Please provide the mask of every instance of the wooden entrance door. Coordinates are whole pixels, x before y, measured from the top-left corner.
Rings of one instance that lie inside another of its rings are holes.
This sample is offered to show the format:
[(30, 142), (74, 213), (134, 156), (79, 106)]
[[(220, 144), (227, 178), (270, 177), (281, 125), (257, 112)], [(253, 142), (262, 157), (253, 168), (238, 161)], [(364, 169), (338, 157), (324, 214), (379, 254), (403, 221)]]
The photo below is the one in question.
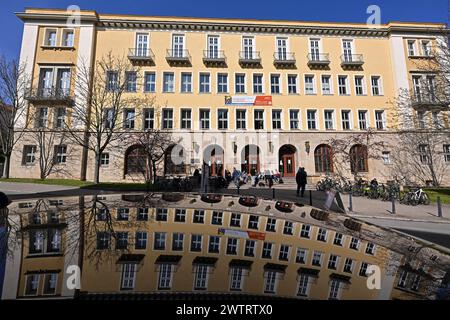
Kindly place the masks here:
[(286, 177), (294, 177), (295, 175), (295, 167), (296, 169), (295, 163), (295, 159), (293, 154), (287, 154), (282, 156), (283, 170), (283, 176)]

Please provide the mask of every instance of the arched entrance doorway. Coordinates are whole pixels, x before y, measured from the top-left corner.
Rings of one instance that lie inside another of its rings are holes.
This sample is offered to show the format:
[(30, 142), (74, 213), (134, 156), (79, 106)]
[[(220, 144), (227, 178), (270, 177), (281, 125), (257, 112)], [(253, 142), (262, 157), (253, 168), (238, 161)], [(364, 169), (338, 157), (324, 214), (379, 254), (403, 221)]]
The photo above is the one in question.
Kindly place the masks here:
[(224, 172), (224, 162), (223, 164), (224, 158), (224, 151), (221, 146), (215, 145), (210, 145), (204, 150), (203, 157), (203, 162), (204, 166), (208, 166), (209, 168), (209, 175), (212, 176), (223, 176)]
[(186, 153), (184, 149), (181, 145), (177, 144), (172, 146), (168, 148), (164, 156), (164, 175), (185, 174), (186, 172), (186, 164), (185, 157)]
[(253, 175), (259, 173), (260, 171), (260, 148), (256, 145), (251, 144), (253, 145), (248, 145), (243, 148), (241, 154), (241, 169), (242, 173), (244, 171)]
[(297, 150), (295, 146), (288, 144), (290, 145), (283, 145), (279, 150), (279, 171), (282, 175), (284, 177), (295, 177), (296, 171), (296, 169), (295, 154)]

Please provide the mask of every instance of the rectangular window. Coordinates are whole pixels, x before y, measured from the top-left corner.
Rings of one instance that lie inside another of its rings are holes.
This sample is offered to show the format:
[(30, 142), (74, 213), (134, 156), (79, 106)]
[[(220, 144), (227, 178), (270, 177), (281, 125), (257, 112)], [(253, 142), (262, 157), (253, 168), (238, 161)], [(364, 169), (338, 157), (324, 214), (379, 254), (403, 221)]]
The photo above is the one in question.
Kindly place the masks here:
[(238, 239), (236, 238), (228, 238), (227, 245), (227, 247), (226, 254), (231, 255), (237, 255), (238, 245)]
[(264, 292), (267, 293), (275, 293), (276, 291), (277, 272), (275, 271), (267, 271), (265, 275), (265, 279)]
[(271, 75), (270, 77), (271, 89), (271, 93), (274, 94), (279, 94), (281, 93), (280, 84), (280, 75)]
[(109, 153), (107, 153), (103, 152), (102, 154), (101, 152), (100, 159), (100, 165), (105, 167), (109, 165), (110, 160), (110, 156)]
[(123, 128), (126, 129), (131, 130), (135, 128), (135, 118), (136, 112), (135, 114), (135, 109), (126, 109), (124, 112), (124, 121)]
[(217, 77), (217, 92), (220, 93), (228, 93), (228, 74), (219, 73)]
[(190, 73), (181, 73), (181, 92), (184, 93), (191, 93), (192, 91), (192, 74)]
[(441, 127), (440, 122), (440, 118), (439, 111), (433, 111), (432, 113), (432, 117), (433, 125), (435, 129), (440, 129)]
[(172, 276), (172, 268), (173, 268), (172, 264), (161, 264), (159, 267), (159, 274), (158, 289), (161, 290), (167, 290), (171, 288)]
[(263, 75), (259, 74), (254, 74), (253, 77), (253, 93), (256, 94), (261, 94), (264, 92), (263, 85)]
[(355, 76), (355, 89), (356, 95), (365, 95), (364, 81), (364, 77), (362, 76)]
[(203, 224), (204, 222), (205, 213), (204, 210), (194, 210), (193, 217), (193, 223), (199, 224)]
[(315, 80), (313, 75), (305, 75), (305, 94), (315, 94), (315, 84), (314, 82)]
[(172, 36), (172, 52), (171, 56), (180, 58), (181, 57), (185, 57), (185, 36), (183, 35), (176, 34)]
[(222, 225), (223, 217), (223, 212), (217, 211), (213, 211), (212, 217), (211, 220), (211, 224), (214, 225)]
[(332, 279), (330, 285), (329, 299), (331, 300), (335, 300), (339, 298), (340, 287), (340, 283), (338, 280)]
[(48, 126), (48, 108), (46, 107), (42, 107), (38, 108), (36, 123), (36, 128), (47, 128)]
[(22, 164), (25, 165), (29, 165), (34, 164), (34, 163), (36, 159), (36, 151), (37, 147), (33, 145), (25, 145), (23, 151), (23, 155)]
[(220, 249), (220, 237), (218, 236), (210, 236), (209, 239), (209, 243), (208, 252), (211, 253), (219, 253)]
[(108, 249), (110, 248), (110, 244), (111, 236), (109, 232), (97, 232), (97, 250), (103, 250)]
[(199, 90), (200, 93), (210, 93), (210, 74), (206, 73), (200, 73), (200, 77)]
[(116, 249), (121, 250), (126, 250), (128, 247), (128, 232), (117, 232), (116, 235)]
[(298, 93), (297, 88), (297, 75), (288, 75), (288, 93), (291, 94), (296, 94)]
[(244, 109), (240, 109), (236, 110), (236, 129), (243, 130), (247, 129), (246, 128), (246, 110)]
[(219, 109), (218, 112), (218, 129), (220, 130), (224, 130), (228, 129), (228, 110), (226, 109)]
[(382, 154), (383, 163), (386, 165), (392, 164), (391, 163), (391, 159), (390, 152), (388, 151), (383, 151)]
[(309, 280), (309, 276), (305, 274), (300, 274), (298, 280), (298, 285), (297, 296), (307, 296), (308, 294), (308, 288)]
[(350, 115), (350, 111), (346, 110), (342, 110), (341, 112), (342, 128), (344, 130), (351, 130), (351, 124)]
[(219, 57), (219, 43), (220, 39), (219, 36), (212, 35), (208, 35), (207, 40), (207, 57), (211, 59), (218, 59)]
[(191, 109), (181, 109), (181, 129), (191, 129)]
[(255, 53), (254, 38), (250, 36), (245, 36), (247, 37), (243, 37), (243, 58), (249, 60), (254, 59), (255, 57)]
[(359, 251), (357, 250), (359, 250), (359, 246), (360, 242), (359, 239), (352, 237), (349, 247), (351, 249)]
[(354, 261), (352, 259), (348, 258), (346, 258), (344, 265), (343, 271), (347, 273), (352, 273), (353, 271), (353, 267)]
[(339, 95), (348, 95), (348, 77), (346, 76), (339, 76), (338, 79), (338, 81)]
[(308, 130), (315, 130), (317, 129), (316, 120), (316, 110), (307, 110), (307, 120)]
[(186, 209), (176, 209), (175, 211), (174, 222), (185, 222), (186, 220)]
[(431, 42), (427, 40), (423, 40), (421, 44), (422, 44), (422, 52), (424, 56), (431, 56)]
[(59, 146), (55, 146), (55, 163), (58, 164), (62, 164), (66, 163), (67, 157), (67, 146), (65, 145), (57, 145)]
[(132, 263), (132, 264), (128, 263), (122, 265), (121, 290), (134, 289), (135, 285), (136, 271), (136, 264)]
[(328, 269), (336, 270), (337, 268), (337, 266), (339, 258), (338, 256), (331, 254), (330, 255), (328, 263)]
[(293, 223), (289, 221), (285, 221), (284, 227), (283, 230), (283, 234), (289, 235), (293, 235)]
[(334, 130), (334, 111), (332, 110), (325, 110), (324, 113), (325, 129), (328, 130)]
[(364, 262), (362, 262), (361, 265), (359, 272), (359, 276), (367, 277), (367, 273), (368, 263)]
[(173, 233), (172, 238), (172, 250), (175, 251), (183, 251), (184, 243), (184, 234), (182, 233)]
[(156, 74), (153, 72), (145, 72), (144, 77), (144, 91), (147, 92), (152, 92), (152, 93), (156, 91)]
[(241, 215), (238, 213), (231, 213), (230, 224), (231, 227), (240, 227), (241, 225)]
[(126, 73), (125, 71), (126, 83), (126, 91), (129, 92), (136, 92), (137, 90), (137, 73), (133, 71), (127, 71)]
[(55, 47), (57, 43), (57, 30), (53, 29), (48, 29), (46, 30), (45, 39), (45, 46), (48, 46)]
[(196, 266), (195, 270), (194, 287), (195, 290), (206, 290), (207, 288), (208, 270), (208, 266), (206, 265), (201, 265), (201, 264)]
[(143, 111), (143, 126), (144, 130), (153, 129), (154, 129), (154, 109), (152, 108), (145, 108)]
[(162, 125), (163, 129), (173, 129), (173, 109), (164, 108), (163, 110)]
[(195, 235), (191, 235), (191, 242), (190, 251), (195, 252), (200, 252), (202, 249), (202, 235), (194, 234)]
[(444, 160), (446, 163), (450, 163), (450, 144), (445, 144), (447, 145), (443, 145)]
[(54, 295), (56, 294), (56, 290), (58, 274), (56, 273), (49, 273), (51, 274), (46, 274), (44, 278), (44, 285), (43, 294), (46, 295)]
[(353, 61), (353, 40), (343, 39), (345, 40), (342, 40), (343, 53), (344, 61), (349, 62)]
[(74, 34), (73, 30), (64, 30), (63, 33), (63, 37), (62, 46), (70, 48), (74, 46)]
[(429, 146), (425, 144), (422, 144), (418, 146), (419, 152), (420, 162), (423, 164), (429, 164), (430, 160), (429, 153)]
[(319, 228), (317, 235), (317, 241), (326, 242), (327, 240), (327, 230), (323, 228)]
[(168, 219), (168, 209), (166, 208), (157, 208), (156, 211), (156, 221), (167, 221)]
[(290, 246), (285, 245), (281, 245), (280, 247), (279, 256), (279, 260), (282, 261), (287, 261), (289, 260)]
[(314, 251), (312, 259), (312, 262), (311, 262), (313, 266), (318, 266), (320, 267), (322, 263), (322, 259), (323, 253), (318, 251)]
[(243, 286), (243, 268), (241, 267), (234, 267), (230, 268), (230, 290), (233, 291), (241, 291)]
[(367, 243), (365, 253), (369, 255), (374, 255), (375, 249), (375, 245), (376, 244), (368, 242), (370, 243)]
[(168, 72), (164, 72), (163, 75), (163, 92), (168, 93), (172, 93), (175, 91), (174, 84), (174, 73)]
[(210, 110), (208, 109), (200, 109), (199, 113), (200, 127), (201, 130), (209, 130), (210, 128)]
[(165, 250), (166, 244), (166, 233), (162, 232), (155, 232), (154, 235), (154, 250)]
[(376, 127), (377, 130), (384, 130), (386, 129), (385, 118), (385, 112), (381, 110), (377, 111), (375, 111), (375, 115)]
[(377, 96), (378, 96), (382, 95), (381, 84), (381, 80), (379, 76), (373, 76), (371, 77), (372, 95)]
[(259, 221), (259, 217), (255, 215), (250, 215), (249, 218), (248, 223), (248, 227), (249, 229), (258, 230), (259, 226), (258, 228)]
[(56, 110), (55, 114), (54, 127), (56, 129), (61, 129), (66, 127), (66, 108), (62, 107), (59, 107), (54, 110)]
[(406, 286), (408, 276), (408, 272), (405, 270), (403, 270), (400, 275), (398, 282), (398, 287), (405, 288)]
[(273, 244), (268, 242), (264, 242), (263, 247), (262, 254), (262, 258), (269, 259), (273, 258), (272, 257), (272, 248)]
[(282, 128), (282, 123), (281, 110), (272, 110), (272, 129), (277, 130), (281, 130)]
[(362, 130), (366, 130), (368, 129), (367, 118), (367, 111), (363, 110), (365, 111), (358, 111), (358, 117), (359, 129)]
[(135, 249), (138, 250), (145, 250), (147, 247), (147, 243), (148, 237), (147, 232), (143, 231), (137, 231), (135, 235)]
[(27, 275), (27, 278), (25, 291), (25, 295), (30, 296), (37, 295), (37, 291), (38, 291), (40, 275), (38, 274), (30, 274), (32, 275)]
[(267, 220), (266, 227), (266, 231), (271, 232), (276, 232), (276, 224), (277, 220), (274, 218), (268, 218)]
[(254, 110), (254, 129), (257, 130), (263, 130), (264, 128), (264, 110)]
[(424, 111), (417, 111), (417, 120), (419, 129), (424, 129), (426, 128), (425, 113)]
[(322, 81), (321, 80), (322, 86), (322, 94), (325, 95), (330, 95), (332, 94), (331, 83), (331, 76), (325, 76), (325, 75), (321, 77)]
[(246, 85), (245, 74), (236, 74), (235, 77), (235, 93), (245, 93), (246, 91)]
[(296, 263), (305, 264), (306, 264), (308, 250), (303, 248), (299, 248), (297, 249), (296, 258)]
[(409, 40), (408, 43), (408, 55), (410, 56), (414, 56), (416, 55), (415, 51), (415, 47), (416, 41), (414, 40)]
[(246, 241), (244, 255), (248, 257), (254, 257), (255, 255), (255, 246), (256, 242), (253, 240), (249, 240), (247, 239)]
[(291, 110), (289, 111), (290, 117), (290, 129), (292, 130), (296, 130), (300, 129), (300, 123), (299, 114), (299, 110)]

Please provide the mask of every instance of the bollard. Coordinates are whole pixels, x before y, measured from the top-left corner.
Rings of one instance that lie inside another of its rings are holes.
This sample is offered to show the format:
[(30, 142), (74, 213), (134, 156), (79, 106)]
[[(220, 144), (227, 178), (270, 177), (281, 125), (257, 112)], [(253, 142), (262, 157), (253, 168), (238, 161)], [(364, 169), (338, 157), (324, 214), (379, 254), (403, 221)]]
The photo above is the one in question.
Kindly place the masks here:
[(395, 198), (396, 197), (392, 197), (392, 201), (391, 199), (392, 203), (392, 214), (396, 214)]
[(352, 192), (350, 192), (349, 195), (349, 208), (348, 208), (350, 212), (353, 212)]
[(275, 199), (275, 188), (273, 188), (272, 191), (272, 198)]
[(438, 217), (442, 218), (443, 214), (442, 215), (442, 210), (441, 199), (439, 195), (437, 198), (438, 213)]
[(314, 205), (313, 204), (312, 197), (312, 192), (313, 191), (309, 190), (309, 194), (310, 206)]
[(240, 185), (238, 182), (237, 187), (237, 194), (240, 195)]

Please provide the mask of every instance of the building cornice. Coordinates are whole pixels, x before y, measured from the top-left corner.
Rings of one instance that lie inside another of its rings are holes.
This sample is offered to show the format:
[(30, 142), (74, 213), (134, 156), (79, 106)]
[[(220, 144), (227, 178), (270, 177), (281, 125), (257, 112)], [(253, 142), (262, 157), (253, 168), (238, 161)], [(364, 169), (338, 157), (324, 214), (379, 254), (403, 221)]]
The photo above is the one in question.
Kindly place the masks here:
[[(335, 25), (331, 24), (324, 25), (301, 22), (297, 24), (284, 21), (271, 23), (271, 21), (258, 22), (254, 21), (249, 22), (233, 21), (227, 22), (225, 18), (221, 21), (216, 21), (209, 19), (202, 20), (197, 18), (189, 21), (189, 18), (181, 18), (178, 20), (171, 18), (156, 17), (151, 19), (135, 18), (131, 16), (123, 17), (103, 17), (95, 13), (83, 14), (83, 11), (80, 15), (80, 22), (95, 24), (100, 27), (109, 28), (141, 29), (187, 31), (226, 32), (255, 33), (287, 34), (308, 35), (341, 36), (356, 37), (388, 37), (392, 34), (421, 34), (432, 35), (449, 34), (450, 30), (437, 23), (435, 27), (425, 24), (412, 24), (397, 25), (385, 24), (378, 27), (370, 28), (363, 24), (357, 25), (353, 24), (345, 25), (336, 23)], [(49, 22), (64, 22), (74, 17), (72, 15), (64, 13), (33, 13), (21, 12), (15, 14), (24, 22), (32, 21)]]

